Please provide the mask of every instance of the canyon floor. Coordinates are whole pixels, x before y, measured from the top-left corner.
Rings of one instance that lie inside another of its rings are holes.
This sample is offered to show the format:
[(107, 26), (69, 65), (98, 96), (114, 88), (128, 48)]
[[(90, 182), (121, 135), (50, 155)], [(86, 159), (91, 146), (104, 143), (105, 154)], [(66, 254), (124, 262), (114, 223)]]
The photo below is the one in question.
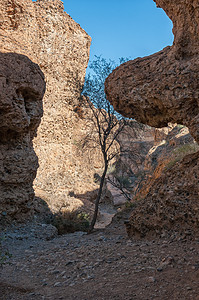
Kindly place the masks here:
[(0, 299), (4, 300), (33, 299), (50, 299), (54, 300), (61, 299), (71, 300), (69, 299), (88, 300), (94, 299), (105, 300), (111, 299), (136, 300), (162, 299), (160, 300), (176, 299), (195, 300), (199, 299), (199, 240), (186, 237), (178, 237), (174, 232), (172, 236), (152, 239), (145, 239), (129, 240), (124, 227), (124, 219), (115, 218), (111, 225), (102, 230), (97, 230), (92, 234), (88, 235), (82, 232), (53, 237), (53, 232), (44, 225), (36, 223), (30, 223), (24, 226), (10, 228), (7, 232), (7, 238), (3, 243), (12, 255), (9, 264), (4, 265), (0, 270)]

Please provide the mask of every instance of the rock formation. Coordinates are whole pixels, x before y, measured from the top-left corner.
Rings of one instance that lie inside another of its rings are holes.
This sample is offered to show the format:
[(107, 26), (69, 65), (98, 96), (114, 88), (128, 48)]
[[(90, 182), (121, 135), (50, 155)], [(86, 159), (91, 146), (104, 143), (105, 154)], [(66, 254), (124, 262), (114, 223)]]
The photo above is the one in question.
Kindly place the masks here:
[(39, 159), (39, 167), (35, 183), (35, 188), (36, 194), (48, 202), (51, 206), (56, 202), (63, 202), (69, 198), (71, 204), (76, 202), (77, 206), (82, 205), (82, 202), (67, 195), (71, 191), (78, 193), (84, 193), (97, 187), (93, 179), (93, 174), (99, 170), (102, 165), (98, 152), (82, 154), (79, 148), (79, 142), (88, 131), (89, 123), (86, 118), (87, 111), (84, 112), (84, 117), (79, 104), (79, 100), (88, 61), (91, 39), (88, 35), (64, 10), (62, 1), (58, 0), (37, 0), (35, 3), (30, 0), (0, 0), (0, 40), (1, 42), (0, 51), (5, 52), (9, 52), (13, 51), (28, 56), (31, 60), (39, 65), (45, 75), (46, 85), (46, 91), (43, 103), (44, 110), (44, 114), (37, 136), (34, 140), (34, 145), (35, 151)]
[(127, 231), (130, 236), (138, 235), (140, 236), (161, 234), (165, 235), (167, 233), (174, 235), (180, 233), (182, 236), (195, 234), (199, 235), (199, 209), (198, 205), (199, 193), (198, 189), (199, 151), (197, 153), (185, 156), (182, 162), (175, 164), (175, 167), (170, 169), (166, 172), (163, 172), (159, 178), (155, 180), (146, 197), (141, 199), (133, 210), (128, 224), (127, 225)]
[[(38, 67), (30, 62), (23, 54), (39, 65), (45, 75), (47, 87), (44, 99), (44, 115), (36, 137), (33, 142), (35, 150), (39, 158), (39, 168), (35, 183), (36, 195), (47, 201), (51, 209), (59, 209), (64, 203), (74, 208), (84, 205), (80, 199), (90, 199), (89, 192), (99, 187), (94, 180), (94, 173), (100, 174), (102, 163), (101, 154), (97, 149), (87, 149), (85, 153), (81, 148), (82, 140), (89, 133), (91, 124), (88, 117), (89, 112), (80, 106), (80, 96), (89, 56), (90, 38), (84, 30), (64, 11), (63, 4), (60, 0), (38, 0), (34, 2), (30, 0), (0, 0), (0, 36), (2, 57), (8, 57), (1, 65), (3, 82), (9, 80), (6, 84), (7, 94), (14, 103), (8, 109), (3, 106), (0, 110), (3, 120), (0, 126), (1, 140), (1, 162), (2, 205), (1, 214), (22, 218), (22, 213), (27, 214), (32, 204), (33, 196), (32, 181), (35, 176), (38, 163), (32, 147), (32, 139), (36, 133), (36, 129), (40, 121), (41, 111), (34, 101), (40, 106), (44, 88), (43, 76)], [(121, 92), (123, 87), (126, 100), (129, 96), (129, 91), (139, 95), (131, 101), (130, 108), (137, 107), (136, 114), (137, 119), (154, 126), (164, 126), (169, 121), (178, 121), (189, 126), (193, 134), (197, 139), (197, 113), (196, 105), (197, 91), (192, 88), (197, 85), (197, 72), (196, 47), (187, 47), (186, 54), (177, 48), (179, 37), (172, 47), (148, 59), (143, 59), (125, 64), (121, 68), (125, 67), (124, 81), (128, 84), (132, 76), (128, 75), (130, 65), (147, 65), (150, 73), (148, 83), (142, 86), (143, 75), (139, 73), (134, 74), (134, 79), (139, 77), (139, 85), (136, 81), (136, 87), (129, 87), (120, 82)], [(136, 173), (143, 169), (144, 156), (157, 141), (157, 137), (153, 134), (158, 132), (159, 140), (165, 135), (154, 129), (148, 128), (143, 134), (142, 130), (138, 139), (134, 136), (129, 145), (129, 136), (120, 142), (121, 151), (130, 146), (133, 153), (143, 151), (142, 156), (136, 158), (136, 164), (128, 158), (125, 162), (131, 165), (132, 172)], [(158, 67), (165, 81), (168, 76), (168, 88), (165, 83), (164, 97), (168, 100), (163, 102), (163, 91), (164, 85), (161, 87), (153, 72), (157, 71)], [(128, 116), (129, 114), (129, 105), (125, 102), (122, 106)], [(182, 90), (178, 87), (185, 79), (190, 80), (183, 85)], [(163, 68), (166, 64), (171, 62), (170, 68)], [(140, 105), (133, 100), (140, 98)], [(178, 13), (181, 22), (182, 17), (181, 10)], [(8, 52), (17, 52), (12, 57)], [(159, 57), (164, 57), (163, 62), (159, 61)], [(8, 63), (13, 59), (13, 67)], [(175, 78), (175, 74), (179, 74), (179, 78)], [(190, 105), (191, 101), (193, 106), (191, 111)], [(189, 89), (184, 92), (187, 85)], [(183, 99), (188, 99), (185, 104)], [(14, 195), (12, 189), (16, 190)], [(131, 77), (126, 78), (126, 74)], [(147, 138), (147, 142), (142, 141)]]
[(199, 39), (198, 35), (199, 25), (199, 4), (197, 0), (175, 1), (156, 0), (157, 5), (164, 9), (173, 22), (173, 32), (175, 36), (174, 45), (163, 50), (151, 56), (127, 62), (115, 69), (106, 81), (105, 87), (108, 98), (117, 111), (128, 117), (133, 117), (138, 121), (156, 127), (162, 127), (167, 126), (168, 122), (182, 124), (188, 127), (195, 140), (199, 141)]
[[(175, 164), (183, 159), (186, 155), (197, 152), (199, 150), (199, 146), (194, 140), (190, 134), (188, 128), (180, 125), (173, 126), (170, 123), (170, 127), (165, 127), (169, 131), (165, 132), (165, 137), (160, 140), (150, 149), (145, 158), (144, 165), (142, 166), (145, 174), (144, 180), (141, 184), (139, 191), (136, 195), (138, 199), (143, 198), (147, 195), (151, 187), (157, 178), (158, 178), (166, 171), (172, 168)], [(155, 130), (159, 133), (158, 129)]]
[[(198, 34), (199, 24), (199, 4), (197, 0), (174, 1), (156, 0), (157, 6), (163, 8), (173, 22), (174, 44), (151, 56), (127, 62), (115, 69), (110, 76), (106, 79), (105, 86), (106, 93), (108, 98), (118, 112), (128, 117), (133, 117), (138, 121), (154, 127), (160, 127), (167, 126), (168, 122), (182, 124), (186, 125), (197, 142), (199, 142), (199, 38)], [(127, 225), (128, 235), (133, 235), (137, 233), (144, 235), (150, 232), (161, 232), (165, 230), (175, 229), (182, 232), (186, 229), (187, 232), (198, 230), (199, 218), (198, 211), (199, 189), (198, 183), (199, 173), (198, 163), (199, 157), (199, 153), (187, 156), (168, 171), (164, 170), (163, 174), (156, 179), (151, 185), (148, 193), (133, 211), (132, 217)]]
[(0, 105), (0, 114), (1, 118), (0, 129), (0, 224), (5, 219), (11, 219), (23, 218), (31, 213), (32, 203), (34, 196), (34, 192), (32, 187), (38, 166), (38, 160), (33, 148), (32, 139), (35, 137), (37, 129), (40, 123), (43, 112), (42, 105), (42, 99), (44, 94), (45, 88), (44, 76), (39, 67), (33, 63), (25, 56), (14, 53), (0, 53), (0, 84), (1, 88)]

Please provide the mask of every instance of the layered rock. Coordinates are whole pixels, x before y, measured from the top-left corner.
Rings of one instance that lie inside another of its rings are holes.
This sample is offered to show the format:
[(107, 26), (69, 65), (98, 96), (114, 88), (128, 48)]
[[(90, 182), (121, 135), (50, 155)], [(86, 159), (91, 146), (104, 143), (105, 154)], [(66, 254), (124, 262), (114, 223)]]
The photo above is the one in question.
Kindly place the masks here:
[(168, 122), (183, 124), (188, 127), (194, 138), (199, 142), (199, 39), (198, 35), (199, 23), (199, 4), (197, 0), (175, 1), (162, 1), (156, 1), (156, 3), (163, 8), (172, 20), (174, 25), (173, 30), (175, 36), (174, 45), (163, 50), (151, 56), (127, 62), (115, 69), (107, 79), (105, 85), (106, 93), (108, 98), (118, 112), (128, 117), (133, 117), (138, 121), (156, 127), (162, 127), (167, 126)]
[(44, 94), (45, 88), (44, 76), (39, 67), (23, 55), (12, 53), (0, 53), (0, 84), (1, 88), (0, 105), (0, 114), (1, 118), (0, 129), (0, 223), (5, 219), (15, 219), (22, 218), (31, 214), (32, 203), (34, 197), (33, 184), (38, 166), (38, 160), (33, 148), (32, 139), (35, 137), (37, 129), (40, 123), (43, 112), (42, 105), (42, 99)]
[[(151, 56), (127, 62), (115, 69), (105, 82), (105, 89), (108, 98), (116, 110), (125, 116), (134, 118), (138, 121), (154, 127), (161, 127), (166, 126), (168, 122), (182, 124), (186, 125), (197, 142), (199, 142), (199, 38), (198, 34), (199, 24), (199, 4), (197, 0), (174, 1), (156, 0), (157, 6), (163, 8), (173, 22), (174, 44)], [(144, 235), (150, 232), (160, 232), (174, 228), (179, 231), (188, 230), (197, 231), (199, 219), (198, 212), (199, 189), (198, 182), (199, 175), (198, 160), (198, 153), (188, 156), (167, 170), (164, 169), (165, 165), (159, 169), (157, 177), (150, 183), (150, 187), (145, 193), (144, 198), (137, 206), (134, 210), (127, 228), (130, 236), (136, 233)]]

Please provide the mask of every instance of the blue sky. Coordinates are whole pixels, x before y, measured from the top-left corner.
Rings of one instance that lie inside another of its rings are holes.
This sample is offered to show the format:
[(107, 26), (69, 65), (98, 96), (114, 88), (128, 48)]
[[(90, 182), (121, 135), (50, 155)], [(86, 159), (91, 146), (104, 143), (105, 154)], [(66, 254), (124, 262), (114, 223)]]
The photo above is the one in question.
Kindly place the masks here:
[(81, 25), (92, 38), (92, 43), (90, 57), (91, 61), (95, 55), (101, 55), (106, 58), (116, 60), (120, 57), (131, 57), (132, 59), (149, 55), (156, 52), (173, 43), (172, 23), (163, 10), (159, 8), (156, 8), (156, 4), (151, 0), (64, 0), (64, 6), (66, 11), (75, 21)]

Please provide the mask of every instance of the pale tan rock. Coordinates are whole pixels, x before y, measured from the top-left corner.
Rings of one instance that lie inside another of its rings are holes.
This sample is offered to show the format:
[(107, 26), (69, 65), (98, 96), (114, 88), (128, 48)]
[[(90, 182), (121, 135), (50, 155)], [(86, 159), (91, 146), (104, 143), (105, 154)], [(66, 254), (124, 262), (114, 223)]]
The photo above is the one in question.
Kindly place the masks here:
[(31, 213), (32, 202), (34, 197), (34, 192), (32, 187), (38, 166), (38, 160), (33, 148), (32, 140), (40, 123), (43, 112), (42, 105), (42, 99), (44, 94), (45, 88), (44, 76), (39, 67), (33, 63), (25, 56), (14, 53), (0, 53), (0, 84), (1, 88), (0, 105), (0, 114), (1, 118), (0, 129), (0, 224), (3, 219), (21, 219)]
[(68, 200), (72, 202), (72, 198), (67, 195), (72, 191), (79, 194), (83, 194), (98, 187), (95, 183), (93, 177), (94, 173), (98, 173), (102, 165), (100, 153), (96, 150), (90, 149), (85, 153), (81, 152), (80, 142), (89, 130), (90, 123), (87, 119), (87, 111), (81, 112), (79, 105), (79, 100), (89, 57), (89, 52), (91, 39), (88, 35), (64, 10), (62, 1), (58, 0), (42, 0), (34, 2), (31, 0), (0, 0), (0, 50), (3, 52), (10, 52), (14, 51), (26, 55), (33, 61), (37, 63), (45, 74), (46, 84), (46, 91), (43, 103), (44, 111), (44, 115), (37, 136), (34, 140), (34, 145), (35, 151), (38, 156), (40, 165), (35, 182), (36, 195), (41, 196), (46, 200), (51, 207), (58, 206), (58, 202), (61, 203)]
[(173, 31), (175, 36), (174, 45), (148, 57), (142, 58), (127, 62), (115, 69), (107, 79), (105, 85), (106, 94), (108, 98), (118, 112), (128, 117), (133, 117), (138, 121), (156, 127), (165, 127), (169, 122), (183, 124), (189, 128), (190, 132), (195, 139), (199, 142), (199, 39), (198, 35), (199, 25), (199, 4), (197, 0), (175, 1), (161, 1), (155, 1), (159, 6), (163, 8), (172, 20), (174, 25)]

